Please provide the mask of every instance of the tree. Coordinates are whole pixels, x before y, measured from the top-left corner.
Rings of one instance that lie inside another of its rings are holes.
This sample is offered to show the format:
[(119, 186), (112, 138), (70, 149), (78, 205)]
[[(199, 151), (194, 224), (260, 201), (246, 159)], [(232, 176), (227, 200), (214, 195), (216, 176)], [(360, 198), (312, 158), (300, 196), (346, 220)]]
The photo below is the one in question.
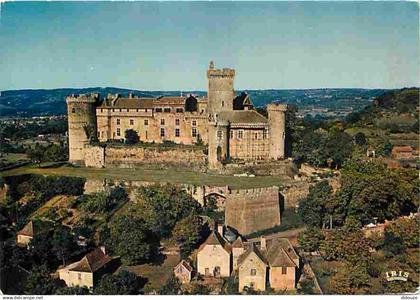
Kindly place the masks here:
[(127, 129), (125, 132), (125, 143), (128, 144), (137, 144), (139, 142), (139, 138), (138, 134), (135, 130), (131, 129)]
[(152, 231), (159, 237), (168, 237), (177, 222), (193, 213), (200, 211), (200, 204), (192, 198), (187, 192), (176, 186), (167, 184), (169, 185), (161, 186), (157, 185), (141, 188), (137, 191), (138, 203), (137, 207), (134, 209), (144, 220)]
[(420, 243), (419, 229), (420, 227), (420, 217), (417, 216), (411, 219), (409, 218), (400, 218), (392, 222), (386, 227), (385, 232), (393, 235), (394, 237), (399, 238), (405, 247), (418, 247)]
[(158, 294), (161, 295), (180, 295), (182, 292), (181, 285), (180, 281), (176, 277), (172, 275), (163, 286), (159, 289)]
[(337, 272), (336, 274), (332, 276), (329, 282), (329, 290), (330, 290), (332, 294), (336, 294), (347, 295), (353, 294), (353, 290), (351, 288), (350, 284), (351, 284), (349, 279), (346, 273), (344, 272)]
[[(154, 257), (158, 252), (159, 242), (155, 235), (147, 228), (143, 219), (137, 217), (124, 215), (113, 218), (109, 225), (109, 228), (102, 232), (102, 238), (106, 244), (115, 254), (119, 255), (124, 263), (130, 265), (143, 263)], [(106, 237), (104, 240), (104, 234)]]
[(34, 148), (30, 148), (28, 152), (29, 157), (31, 160), (32, 161), (39, 164), (44, 161), (44, 148), (37, 143), (36, 143)]
[(305, 251), (309, 252), (318, 251), (322, 240), (324, 239), (324, 235), (321, 232), (319, 228), (310, 226), (304, 232), (300, 233), (298, 238), (299, 244)]
[(202, 284), (194, 284), (189, 294), (194, 295), (209, 295), (211, 291), (210, 288)]
[(63, 287), (56, 290), (55, 294), (58, 295), (90, 295), (89, 290), (86, 286), (80, 287), (82, 286), (75, 286), (69, 287), (65, 286), (67, 287)]
[(372, 222), (373, 218), (377, 218), (381, 222), (387, 219), (393, 219), (401, 215), (416, 211), (419, 201), (417, 195), (419, 182), (414, 170), (393, 170), (387, 169), (386, 165), (380, 162), (375, 161), (349, 160), (343, 168), (341, 179), (341, 188), (337, 196), (339, 199), (338, 205), (334, 210), (340, 212), (348, 218), (351, 217), (359, 220), (363, 225)]
[(187, 257), (196, 247), (202, 239), (204, 227), (202, 218), (195, 214), (191, 214), (191, 215), (183, 219), (175, 225), (174, 230), (173, 228), (172, 234), (174, 239), (180, 247), (182, 257)]
[(329, 218), (328, 212), (327, 205), (331, 198), (332, 194), (332, 189), (328, 182), (324, 180), (318, 183), (314, 186), (310, 188), (308, 196), (304, 199), (299, 202), (298, 213), (307, 225), (314, 226), (319, 228), (325, 225)]
[(123, 270), (116, 274), (107, 274), (103, 276), (98, 285), (94, 290), (94, 293), (98, 295), (138, 295), (143, 293), (142, 289), (147, 281), (143, 278), (139, 277), (133, 273)]
[(52, 248), (52, 252), (56, 255), (56, 257), (62, 261), (62, 266), (66, 265), (66, 259), (68, 259), (73, 252), (77, 249), (77, 245), (72, 234), (71, 233), (69, 228), (60, 224), (56, 227), (52, 236), (51, 244)]
[(355, 144), (361, 146), (367, 145), (366, 144), (367, 142), (365, 134), (362, 132), (358, 132), (354, 137)]
[(55, 293), (56, 289), (56, 285), (54, 281), (50, 276), (46, 265), (42, 265), (40, 266), (35, 266), (30, 272), (26, 280), (24, 291), (25, 291), (25, 294), (34, 295), (51, 295)]

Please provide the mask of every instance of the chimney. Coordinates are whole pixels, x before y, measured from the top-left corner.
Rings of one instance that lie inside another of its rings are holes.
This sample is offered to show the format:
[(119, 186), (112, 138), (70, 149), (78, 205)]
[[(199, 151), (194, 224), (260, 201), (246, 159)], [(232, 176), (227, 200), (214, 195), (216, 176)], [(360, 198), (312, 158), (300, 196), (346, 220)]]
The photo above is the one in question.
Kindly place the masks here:
[(265, 250), (267, 250), (267, 243), (266, 238), (265, 236), (261, 236), (260, 241), (260, 249), (264, 251)]
[(101, 251), (105, 254), (106, 254), (105, 246), (100, 246)]
[(217, 230), (221, 237), (224, 237), (224, 225), (218, 224), (217, 226)]

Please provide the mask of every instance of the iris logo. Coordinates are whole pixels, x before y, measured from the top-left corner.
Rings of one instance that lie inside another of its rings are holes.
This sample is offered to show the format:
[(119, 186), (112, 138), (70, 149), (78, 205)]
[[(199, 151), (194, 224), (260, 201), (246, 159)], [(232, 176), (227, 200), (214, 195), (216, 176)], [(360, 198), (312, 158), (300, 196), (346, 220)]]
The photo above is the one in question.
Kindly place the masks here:
[(386, 273), (386, 277), (387, 281), (407, 281), (409, 276), (409, 274), (408, 272), (400, 271), (389, 271), (387, 272)]

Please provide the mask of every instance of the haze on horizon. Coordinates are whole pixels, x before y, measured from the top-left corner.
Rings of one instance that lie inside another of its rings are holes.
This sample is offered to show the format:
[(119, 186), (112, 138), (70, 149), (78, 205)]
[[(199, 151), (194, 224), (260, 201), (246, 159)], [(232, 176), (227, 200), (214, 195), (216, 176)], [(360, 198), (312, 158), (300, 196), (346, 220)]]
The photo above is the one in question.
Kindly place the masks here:
[(7, 2), (0, 5), (0, 90), (44, 88), (112, 86), (140, 90), (206, 90), (205, 72), (210, 60), (214, 60), (217, 68), (231, 67), (236, 69), (235, 89), (295, 89), (318, 88), (399, 88), (419, 85), (419, 24), (418, 3), (414, 2), (374, 2)]

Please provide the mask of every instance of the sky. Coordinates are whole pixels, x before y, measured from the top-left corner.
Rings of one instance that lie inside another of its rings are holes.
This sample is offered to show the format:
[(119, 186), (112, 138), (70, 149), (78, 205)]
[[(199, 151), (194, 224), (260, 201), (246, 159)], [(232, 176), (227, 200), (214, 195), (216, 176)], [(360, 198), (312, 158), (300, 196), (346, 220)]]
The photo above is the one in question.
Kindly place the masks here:
[(0, 19), (0, 90), (43, 88), (112, 86), (140, 90), (207, 90), (205, 70), (213, 59), (217, 68), (229, 67), (236, 69), (235, 89), (294, 89), (317, 88), (399, 88), (419, 85), (419, 14), (416, 2), (240, 2), (185, 2), (8, 2), (1, 4)]

